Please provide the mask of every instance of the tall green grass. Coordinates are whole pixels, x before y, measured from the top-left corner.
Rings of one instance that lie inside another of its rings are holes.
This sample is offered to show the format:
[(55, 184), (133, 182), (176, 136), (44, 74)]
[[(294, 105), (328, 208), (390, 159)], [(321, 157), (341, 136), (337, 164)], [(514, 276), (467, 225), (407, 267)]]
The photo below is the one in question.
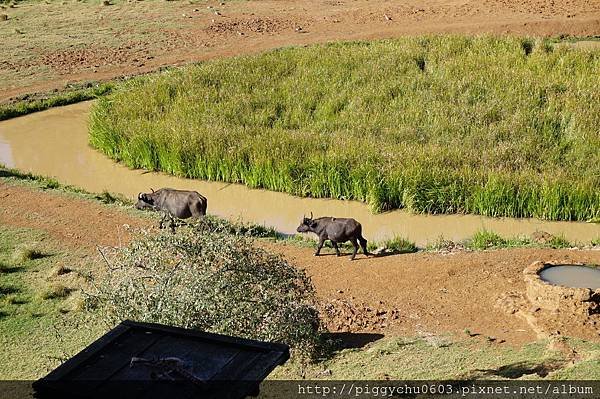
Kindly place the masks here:
[(73, 87), (67, 87), (64, 92), (43, 94), (38, 98), (29, 98), (29, 96), (25, 96), (21, 99), (14, 102), (4, 104), (0, 104), (0, 121), (48, 109), (54, 107), (66, 105), (88, 100), (95, 99), (108, 93), (112, 90), (114, 83), (110, 82), (100, 83), (90, 83), (82, 85), (77, 85)]
[(555, 48), (547, 42), (522, 38), (439, 36), (368, 42), (341, 43), (300, 48), (288, 48), (259, 55), (220, 60), (139, 78), (121, 84), (114, 93), (99, 100), (92, 110), (90, 126), (90, 145), (126, 165), (193, 178), (233, 182), (304, 196), (350, 199), (368, 202), (375, 212), (403, 207), (415, 212), (442, 213), (472, 213), (492, 216), (533, 217), (555, 220), (586, 220), (600, 216), (600, 53)]

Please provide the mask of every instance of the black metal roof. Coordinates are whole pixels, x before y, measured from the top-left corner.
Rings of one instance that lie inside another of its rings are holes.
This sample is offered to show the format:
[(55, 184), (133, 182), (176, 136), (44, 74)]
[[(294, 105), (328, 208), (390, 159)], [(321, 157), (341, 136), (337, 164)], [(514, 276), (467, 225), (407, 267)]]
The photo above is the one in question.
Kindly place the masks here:
[(289, 348), (284, 344), (269, 343), (155, 324), (124, 321), (89, 346), (41, 379), (33, 384), (38, 398), (60, 397), (87, 398), (93, 397), (112, 398), (122, 397), (133, 398), (240, 398), (257, 394), (260, 382), (276, 367), (289, 359)]

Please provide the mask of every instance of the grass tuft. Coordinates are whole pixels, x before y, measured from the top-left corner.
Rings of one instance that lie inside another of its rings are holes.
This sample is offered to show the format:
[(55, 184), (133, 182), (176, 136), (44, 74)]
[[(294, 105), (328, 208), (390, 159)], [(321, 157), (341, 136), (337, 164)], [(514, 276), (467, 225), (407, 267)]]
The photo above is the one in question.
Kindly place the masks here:
[(40, 295), (41, 299), (46, 300), (62, 298), (66, 298), (70, 294), (72, 290), (61, 284), (53, 284), (43, 291)]
[(58, 265), (54, 267), (51, 274), (53, 276), (59, 276), (67, 274), (73, 271), (69, 267), (62, 265)]
[(482, 230), (475, 233), (469, 241), (469, 247), (473, 249), (480, 250), (489, 249), (489, 248), (506, 246), (507, 240), (503, 239), (501, 236), (496, 233), (485, 230)]
[(103, 203), (108, 204), (128, 205), (131, 204), (131, 200), (122, 195), (109, 192), (105, 190), (99, 194), (95, 195), (95, 199)]
[(5, 299), (6, 303), (10, 305), (23, 305), (28, 303), (29, 301), (28, 299), (20, 295), (12, 294), (8, 295)]
[(47, 255), (30, 245), (22, 245), (24, 246), (17, 247), (13, 253), (13, 261), (19, 263), (23, 263), (28, 261), (42, 258)]
[(380, 245), (388, 251), (392, 253), (400, 254), (405, 253), (413, 253), (419, 251), (415, 243), (408, 240), (399, 236), (395, 236), (391, 239), (386, 240)]
[[(523, 237), (519, 236), (515, 237), (505, 238), (494, 232), (488, 231), (484, 229), (477, 232), (469, 239), (465, 240), (464, 247), (469, 249), (476, 250), (496, 249), (505, 248), (520, 248), (527, 247), (560, 249), (563, 248), (574, 248), (577, 244), (569, 241), (563, 236), (556, 236), (542, 232), (543, 236), (537, 235), (538, 239), (533, 239), (529, 237)], [(536, 232), (532, 236), (536, 237)], [(592, 245), (595, 245), (592, 240)]]
[(8, 264), (2, 261), (0, 261), (0, 273), (9, 273), (12, 269), (12, 267)]
[(553, 236), (549, 241), (547, 245), (552, 248), (556, 249), (567, 248), (573, 247), (574, 245), (570, 242), (563, 236)]

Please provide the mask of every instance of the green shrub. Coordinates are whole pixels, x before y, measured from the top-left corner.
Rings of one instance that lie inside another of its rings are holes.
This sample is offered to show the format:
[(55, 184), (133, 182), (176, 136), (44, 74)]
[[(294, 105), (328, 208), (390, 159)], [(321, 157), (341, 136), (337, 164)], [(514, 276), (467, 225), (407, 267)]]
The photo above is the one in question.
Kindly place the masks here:
[(514, 237), (506, 238), (505, 241), (506, 241), (505, 246), (510, 248), (514, 248), (531, 247), (535, 246), (530, 237), (524, 236), (518, 236)]
[(381, 244), (385, 249), (393, 253), (410, 253), (417, 252), (418, 249), (415, 243), (408, 240), (402, 237), (398, 236), (394, 236), (392, 239), (386, 240)]
[(48, 178), (44, 183), (43, 189), (57, 189), (61, 187), (60, 181), (59, 183), (58, 180), (52, 178)]
[(473, 249), (482, 250), (495, 247), (501, 247), (506, 246), (507, 242), (506, 240), (496, 233), (489, 231), (485, 230), (477, 231), (469, 241), (468, 246)]
[(548, 246), (555, 249), (565, 248), (569, 248), (573, 245), (563, 236), (553, 236), (546, 245)]
[(521, 237), (503, 238), (498, 234), (484, 229), (475, 233), (472, 238), (466, 241), (466, 246), (471, 249), (480, 250), (499, 248), (537, 247), (558, 248), (569, 248), (574, 245), (565, 238), (562, 236), (555, 236), (549, 235), (549, 238), (547, 242), (539, 242), (535, 243), (528, 237)]
[(209, 218), (200, 222), (196, 228), (181, 228), (174, 234), (163, 232), (157, 235), (142, 232), (128, 247), (106, 251), (105, 255), (110, 265), (108, 272), (94, 283), (97, 291), (88, 293), (86, 302), (88, 306), (99, 307), (104, 320), (112, 325), (124, 319), (159, 323), (261, 340), (283, 342), (289, 345), (298, 353), (312, 355), (317, 347), (319, 323), (317, 309), (313, 306), (314, 296), (312, 284), (303, 271), (295, 268), (281, 257), (254, 247), (251, 240), (241, 235), (231, 234)]
[(90, 119), (90, 142), (93, 147), (131, 167), (155, 170), (190, 178), (234, 182), (302, 196), (341, 198), (368, 202), (375, 211), (399, 208), (431, 213), (471, 213), (492, 216), (531, 217), (554, 220), (588, 220), (600, 217), (600, 114), (597, 109), (600, 98), (600, 53), (557, 48), (551, 51), (540, 40), (511, 37), (431, 36), (369, 42), (349, 42), (278, 50), (259, 55), (222, 59), (130, 80), (94, 105)]

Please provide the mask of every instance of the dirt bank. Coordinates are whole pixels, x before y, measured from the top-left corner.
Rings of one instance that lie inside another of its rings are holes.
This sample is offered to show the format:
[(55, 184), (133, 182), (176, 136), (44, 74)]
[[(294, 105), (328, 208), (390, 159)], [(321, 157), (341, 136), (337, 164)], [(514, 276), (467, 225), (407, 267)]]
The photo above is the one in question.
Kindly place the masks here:
[(366, 0), (344, 1), (316, 0), (278, 0), (234, 2), (208, 1), (114, 1), (114, 5), (106, 6), (76, 2), (27, 2), (0, 10), (9, 19), (0, 23), (0, 34), (3, 38), (3, 52), (11, 56), (0, 61), (0, 102), (22, 94), (59, 88), (70, 82), (108, 79), (124, 75), (143, 73), (167, 65), (174, 65), (213, 58), (252, 53), (288, 45), (300, 45), (338, 40), (374, 39), (427, 33), (510, 34), (543, 36), (566, 35), (588, 36), (600, 34), (600, 3), (586, 0), (527, 0), (515, 1), (493, 0), (416, 0), (373, 2)]
[[(588, 322), (573, 324), (562, 316), (538, 311), (534, 314), (535, 324), (528, 322), (529, 310), (526, 303), (511, 309), (511, 299), (521, 300), (527, 291), (522, 273), (525, 267), (537, 260), (563, 262), (600, 263), (600, 251), (522, 249), (475, 252), (459, 252), (446, 254), (421, 252), (413, 254), (366, 258), (361, 253), (353, 263), (346, 257), (339, 258), (333, 255), (312, 256), (313, 250), (288, 244), (261, 242), (263, 246), (286, 257), (296, 265), (305, 269), (312, 278), (319, 296), (328, 304), (322, 309), (327, 319), (327, 325), (331, 331), (376, 332), (395, 335), (469, 334), (475, 339), (483, 339), (502, 344), (519, 344), (532, 341), (560, 330), (560, 334), (594, 339), (598, 338), (598, 326)], [(0, 224), (40, 229), (57, 238), (67, 247), (82, 248), (93, 254), (97, 245), (116, 245), (127, 241), (128, 235), (123, 225), (135, 227), (149, 226), (149, 222), (127, 214), (115, 207), (107, 207), (96, 202), (50, 191), (45, 192), (35, 189), (5, 183), (0, 180)]]

